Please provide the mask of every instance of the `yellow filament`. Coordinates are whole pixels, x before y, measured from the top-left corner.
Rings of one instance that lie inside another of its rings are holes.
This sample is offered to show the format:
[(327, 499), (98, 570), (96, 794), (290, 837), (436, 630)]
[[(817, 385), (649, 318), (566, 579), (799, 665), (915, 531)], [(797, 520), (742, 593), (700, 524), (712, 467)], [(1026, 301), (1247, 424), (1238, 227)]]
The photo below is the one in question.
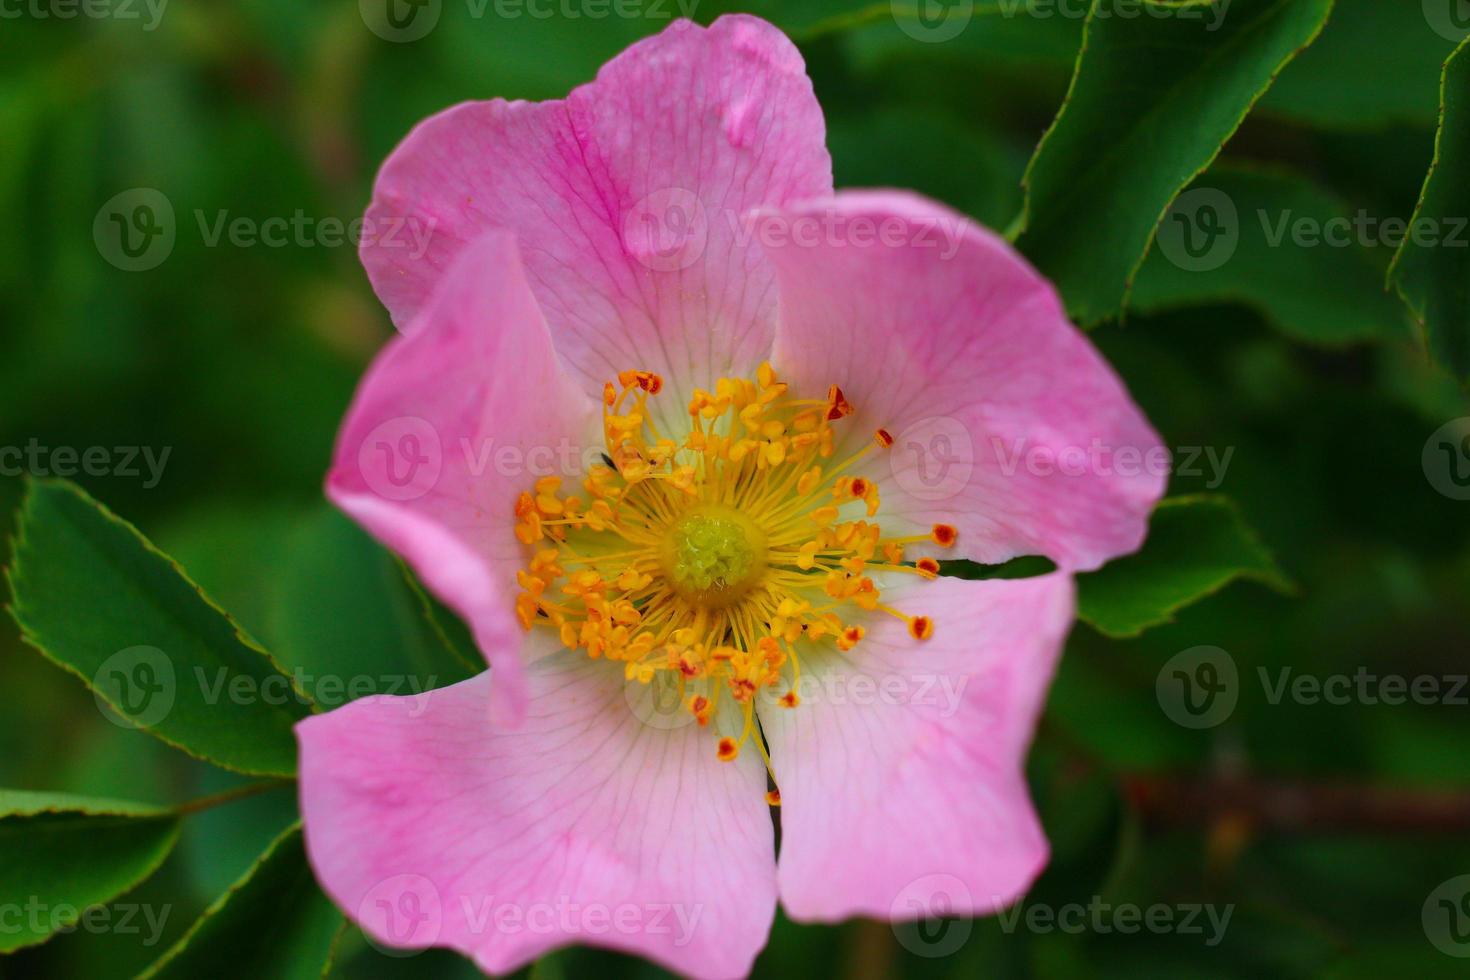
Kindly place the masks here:
[(739, 736), (719, 738), (716, 755), (729, 761), (753, 738), (769, 771), (771, 766), (755, 717), (756, 698), (767, 691), (781, 707), (799, 706), (801, 644), (853, 650), (866, 630), (853, 620), (877, 611), (902, 618), (917, 641), (933, 635), (933, 621), (888, 607), (869, 573), (877, 570), (935, 577), (939, 565), (930, 557), (907, 563), (904, 547), (922, 542), (953, 545), (956, 531), (938, 524), (931, 534), (885, 537), (874, 519), (882, 509), (878, 485), (853, 471), (865, 455), (891, 447), (893, 439), (883, 428), (857, 452), (834, 463), (834, 425), (855, 411), (839, 387), (831, 386), (825, 399), (792, 398), (769, 365), (762, 365), (755, 379), (721, 378), (712, 391), (696, 390), (688, 406), (689, 430), (679, 442), (655, 427), (647, 403), (663, 389), (663, 379), (647, 371), (624, 371), (603, 390), (603, 430), (609, 466), (594, 467), (576, 495), (565, 494), (560, 477), (541, 478), (516, 502), (516, 533), (531, 557), (517, 580), (522, 589), (515, 608), (524, 628), (555, 628), (566, 646), (622, 665), (627, 679), (650, 684), (659, 674), (674, 673), (683, 702), (701, 726), (708, 726), (726, 697), (738, 704), (745, 723)]

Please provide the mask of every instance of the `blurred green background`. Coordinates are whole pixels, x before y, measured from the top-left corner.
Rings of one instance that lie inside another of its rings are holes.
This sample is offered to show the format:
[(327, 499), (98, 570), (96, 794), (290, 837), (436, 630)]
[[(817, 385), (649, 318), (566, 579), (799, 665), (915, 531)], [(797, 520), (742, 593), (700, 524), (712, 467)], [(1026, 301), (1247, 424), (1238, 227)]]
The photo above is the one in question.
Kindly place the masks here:
[[(1339, 264), (1262, 296), (1225, 278), (1141, 284), (1133, 311), (1091, 332), (1169, 444), (1234, 450), (1222, 480), (1176, 475), (1170, 492), (1228, 494), (1296, 587), (1293, 595), (1238, 581), (1136, 639), (1110, 639), (1077, 625), (1032, 758), (1033, 785), (1056, 853), (1028, 903), (1234, 906), (1223, 941), (1175, 932), (1068, 931), (977, 921), (949, 953), (881, 923), (808, 928), (780, 921), (756, 975), (1134, 977), (1464, 975), (1465, 963), (1433, 945), (1420, 915), (1439, 883), (1470, 870), (1470, 708), (1460, 705), (1270, 703), (1256, 671), (1460, 676), (1470, 669), (1470, 504), (1436, 492), (1420, 463), (1430, 433), (1470, 411), (1464, 391), (1429, 363), (1397, 301), (1374, 306), (1389, 250), (1355, 244), (1347, 285), (1327, 281)], [(417, 120), (465, 98), (558, 98), (631, 41), (665, 27), (676, 0), (641, 5), (638, 18), (590, 17), (572, 0), (511, 18), (446, 0), (434, 30), (409, 44), (378, 37), (352, 2), (172, 0), (155, 23), (143, 4), (98, 19), (6, 15), (0, 35), (0, 446), (169, 448), (163, 477), (81, 474), (77, 482), (143, 530), (288, 663), (308, 661), (319, 646), (391, 648), (407, 639), (390, 561), (325, 506), (319, 493), (335, 430), (363, 367), (392, 331), (349, 246), (208, 244), (197, 217), (352, 219), (363, 211), (377, 165)], [(827, 115), (838, 186), (912, 186), (1003, 230), (1021, 209), (1021, 171), (1066, 94), (1083, 27), (1078, 16), (978, 13), (953, 40), (920, 42), (884, 4), (801, 2), (693, 6), (702, 22), (731, 7), (767, 15), (799, 41)], [(1453, 47), (1410, 1), (1341, 0), (1319, 42), (1288, 67), (1228, 145), (1219, 172), (1287, 167), (1306, 193), (1382, 216), (1411, 214), (1432, 152), (1440, 65)], [(0, 619), (0, 785), (176, 802), (229, 787), (232, 779), (102, 717), (86, 687), (21, 644), (9, 619)], [(171, 943), (294, 815), (294, 799), (282, 791), (201, 815), (160, 874), (123, 900), (173, 905), (162, 944)], [(1225, 723), (1198, 731), (1172, 723), (1155, 696), (1155, 679), (1170, 656), (1204, 643), (1228, 650), (1243, 678), (1238, 706)], [(156, 269), (123, 272), (98, 254), (93, 219), (112, 196), (138, 186), (161, 191), (177, 214), (176, 244)], [(70, 935), (0, 960), (4, 977), (113, 977), (136, 973), (164, 948), (113, 932)], [(468, 964), (441, 952), (393, 960), (349, 935), (332, 970), (337, 977), (475, 976)], [(655, 976), (658, 969), (614, 954), (571, 949), (538, 968), (543, 976)], [(8, 528), (23, 481), (0, 478), (0, 511)], [(1341, 317), (1378, 319), (1343, 336)]]

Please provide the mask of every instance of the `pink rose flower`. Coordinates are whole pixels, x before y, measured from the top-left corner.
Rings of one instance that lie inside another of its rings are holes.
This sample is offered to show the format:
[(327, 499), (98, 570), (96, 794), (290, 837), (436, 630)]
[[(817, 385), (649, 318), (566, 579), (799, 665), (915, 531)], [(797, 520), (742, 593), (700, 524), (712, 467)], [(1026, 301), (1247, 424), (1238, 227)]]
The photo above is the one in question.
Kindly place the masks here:
[[(695, 978), (744, 976), (767, 939), (778, 900), (795, 921), (918, 917), (941, 891), (953, 915), (988, 914), (1020, 897), (1047, 861), (1047, 843), (1025, 787), (1024, 756), (1075, 607), (1071, 574), (1137, 549), (1165, 479), (1110, 460), (1156, 452), (1160, 442), (1109, 367), (1066, 319), (1053, 289), (999, 237), (944, 207), (900, 191), (834, 192), (820, 109), (795, 46), (764, 21), (733, 15), (704, 28), (683, 21), (629, 48), (563, 101), (462, 103), (420, 124), (386, 162), (377, 182), (361, 259), (401, 332), (368, 372), (343, 427), (327, 494), (396, 553), (470, 625), (491, 669), (469, 681), (414, 697), (365, 699), (299, 724), (301, 796), (309, 855), (324, 890), (378, 942), (453, 947), (490, 973), (508, 973), (561, 944), (583, 942), (628, 951)], [(939, 557), (994, 563), (1039, 553), (1059, 569), (1031, 579), (971, 581), (939, 576)]]

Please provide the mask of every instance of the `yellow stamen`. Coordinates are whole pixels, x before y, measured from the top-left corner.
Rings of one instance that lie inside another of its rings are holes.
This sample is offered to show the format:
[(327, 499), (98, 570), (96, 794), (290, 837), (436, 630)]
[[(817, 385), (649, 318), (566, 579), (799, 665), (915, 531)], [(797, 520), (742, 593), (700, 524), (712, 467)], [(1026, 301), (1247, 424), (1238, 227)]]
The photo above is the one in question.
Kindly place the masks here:
[(893, 445), (893, 436), (879, 428), (873, 442), (846, 458), (833, 459), (837, 442), (831, 426), (856, 410), (836, 384), (821, 398), (793, 398), (768, 364), (761, 365), (755, 379), (721, 378), (711, 391), (693, 391), (683, 440), (663, 435), (653, 423), (647, 400), (663, 390), (664, 380), (652, 371), (626, 370), (602, 391), (605, 455), (613, 465), (594, 467), (571, 496), (558, 476), (540, 478), (515, 503), (515, 535), (528, 547), (529, 563), (517, 575), (516, 615), (523, 628), (551, 627), (565, 646), (620, 664), (627, 681), (651, 684), (663, 674), (701, 727), (709, 727), (722, 704), (735, 705), (745, 721), (742, 733), (717, 740), (716, 756), (730, 762), (750, 740), (771, 768), (755, 717), (757, 698), (767, 689), (783, 690), (776, 703), (788, 709), (799, 706), (800, 651), (808, 643), (851, 652), (866, 635), (864, 625), (843, 622), (879, 611), (902, 618), (914, 639), (929, 639), (935, 627), (927, 616), (910, 616), (885, 606), (871, 574), (876, 570), (935, 577), (940, 567), (933, 558), (905, 561), (904, 547), (921, 542), (952, 546), (957, 534), (950, 525), (935, 525), (930, 535), (886, 537), (874, 519), (882, 509), (877, 484), (853, 469), (868, 451)]

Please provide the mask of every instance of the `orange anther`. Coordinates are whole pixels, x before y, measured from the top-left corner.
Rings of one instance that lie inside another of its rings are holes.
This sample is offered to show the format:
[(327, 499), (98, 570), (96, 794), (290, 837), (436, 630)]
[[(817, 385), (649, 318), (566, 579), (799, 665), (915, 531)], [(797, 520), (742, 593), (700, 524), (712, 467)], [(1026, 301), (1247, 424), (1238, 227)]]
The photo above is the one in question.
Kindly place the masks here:
[(852, 414), (854, 410), (844, 395), (839, 386), (834, 384), (829, 387), (828, 398), (828, 408), (826, 417), (829, 421), (838, 419)]

